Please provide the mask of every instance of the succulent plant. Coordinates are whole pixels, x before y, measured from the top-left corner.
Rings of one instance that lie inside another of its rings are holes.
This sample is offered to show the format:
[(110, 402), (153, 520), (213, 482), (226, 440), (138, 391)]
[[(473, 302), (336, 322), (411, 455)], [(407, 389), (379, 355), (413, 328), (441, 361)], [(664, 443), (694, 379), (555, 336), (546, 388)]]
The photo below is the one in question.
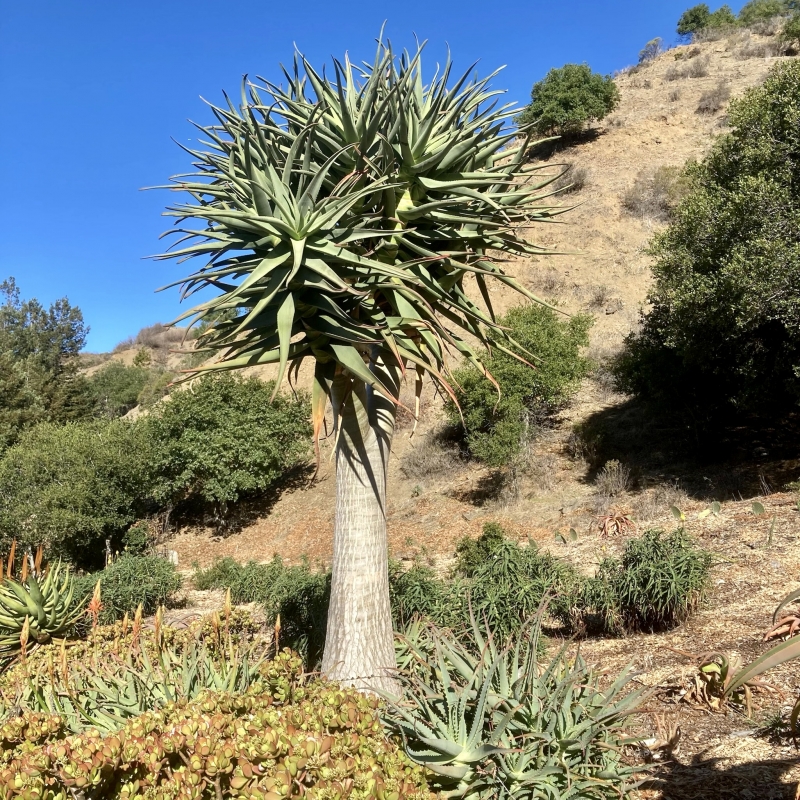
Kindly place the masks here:
[(160, 610), (152, 630), (143, 630), (139, 613), (131, 625), (114, 626), (115, 636), (95, 636), (86, 646), (70, 647), (63, 640), (60, 647), (49, 647), (45, 657), (21, 664), (0, 682), (4, 705), (59, 715), (68, 729), (79, 734), (89, 726), (108, 731), (116, 730), (130, 718), (177, 702), (195, 699), (206, 690), (241, 693), (260, 681), (259, 667), (265, 662), (270, 645), (262, 638), (247, 639), (236, 637), (217, 613), (183, 636), (169, 635)]
[(286, 650), (259, 668), (260, 682), (243, 692), (204, 691), (194, 700), (174, 703), (129, 720), (116, 732), (104, 732), (92, 727), (77, 735), (69, 735), (59, 715), (25, 711), (0, 723), (0, 799), (66, 800), (79, 796), (134, 800), (211, 800), (222, 797), (246, 800), (272, 800), (304, 796), (335, 800), (433, 800), (421, 768), (410, 763), (396, 744), (386, 737), (378, 714), (379, 701), (302, 674), (302, 660)]
[(24, 653), (37, 645), (49, 642), (52, 638), (64, 635), (83, 612), (80, 607), (76, 609), (73, 604), (73, 578), (68, 567), (59, 562), (48, 569), (44, 575), (24, 572), (20, 582), (7, 576), (0, 585), (0, 658)]
[(402, 735), (406, 752), (413, 761), (423, 764), (437, 775), (431, 784), (446, 796), (479, 800), (503, 796), (523, 800), (545, 797), (617, 798), (636, 785), (635, 776), (639, 768), (624, 761), (624, 746), (636, 742), (625, 731), (623, 722), (641, 703), (642, 690), (622, 695), (629, 678), (623, 672), (609, 688), (600, 690), (599, 680), (579, 657), (569, 658), (567, 645), (547, 664), (540, 664), (537, 656), (541, 613), (521, 636), (500, 646), (473, 621), (472, 641), (468, 646), (430, 625), (426, 634), (414, 627), (411, 639), (400, 644), (400, 657), (410, 666), (405, 673), (406, 696), (391, 702), (387, 721)]

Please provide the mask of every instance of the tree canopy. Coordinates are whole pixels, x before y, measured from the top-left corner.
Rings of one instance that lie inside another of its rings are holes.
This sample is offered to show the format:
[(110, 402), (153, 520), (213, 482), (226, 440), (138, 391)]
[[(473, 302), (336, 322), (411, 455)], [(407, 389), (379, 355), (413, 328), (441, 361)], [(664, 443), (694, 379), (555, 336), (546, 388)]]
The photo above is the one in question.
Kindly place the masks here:
[(581, 132), (588, 123), (604, 119), (619, 103), (619, 92), (612, 78), (593, 72), (587, 64), (568, 64), (560, 68), (551, 69), (544, 79), (534, 84), (531, 94), (531, 102), (515, 120), (520, 125), (531, 125), (541, 135), (573, 135)]
[(700, 163), (687, 168), (693, 191), (678, 206), (671, 225), (652, 242), (655, 281), (641, 332), (631, 337), (619, 367), (623, 387), (673, 410), (686, 407), (709, 415), (724, 411), (776, 412), (796, 407), (800, 399), (800, 62), (793, 61), (777, 65), (764, 84), (732, 103), (728, 112), (733, 132), (718, 139), (708, 156)]

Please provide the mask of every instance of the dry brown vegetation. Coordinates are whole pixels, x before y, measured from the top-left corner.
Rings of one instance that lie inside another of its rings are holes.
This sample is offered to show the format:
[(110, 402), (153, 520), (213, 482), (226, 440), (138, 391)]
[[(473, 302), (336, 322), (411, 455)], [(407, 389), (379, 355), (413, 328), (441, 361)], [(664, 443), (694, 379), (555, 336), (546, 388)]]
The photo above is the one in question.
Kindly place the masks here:
[(114, 349), (115, 353), (138, 348), (162, 349), (166, 350), (178, 347), (183, 343), (187, 332), (184, 328), (168, 327), (159, 322), (152, 325), (144, 327), (135, 335), (119, 343)]

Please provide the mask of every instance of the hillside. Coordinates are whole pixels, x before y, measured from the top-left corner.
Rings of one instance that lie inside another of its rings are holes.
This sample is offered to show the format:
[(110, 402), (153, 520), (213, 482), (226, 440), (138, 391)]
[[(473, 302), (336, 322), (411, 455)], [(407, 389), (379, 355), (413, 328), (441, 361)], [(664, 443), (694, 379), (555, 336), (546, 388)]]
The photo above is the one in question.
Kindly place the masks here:
[[(442, 437), (441, 401), (428, 385), (423, 398), (424, 417), (412, 438), (411, 418), (402, 412), (389, 479), (389, 533), (392, 556), (405, 560), (421, 559), (443, 568), (463, 535), (478, 536), (485, 521), (499, 521), (520, 540), (531, 539), (590, 573), (602, 557), (620, 551), (620, 540), (597, 538), (597, 516), (614, 510), (633, 515), (640, 530), (652, 527), (674, 528), (676, 508), (684, 513), (686, 530), (717, 557), (710, 602), (688, 623), (669, 633), (582, 642), (583, 655), (612, 674), (631, 663), (639, 682), (656, 691), (640, 724), (648, 734), (681, 729), (681, 741), (668, 764), (657, 771), (658, 787), (641, 792), (650, 798), (780, 798), (793, 796), (790, 786), (800, 778), (795, 752), (783, 737), (770, 737), (769, 720), (796, 695), (792, 670), (779, 670), (769, 676), (777, 689), (759, 702), (763, 709), (753, 721), (734, 714), (711, 714), (675, 699), (694, 668), (691, 655), (719, 649), (754, 658), (774, 605), (800, 571), (800, 542), (796, 501), (781, 490), (800, 468), (794, 431), (744, 431), (699, 461), (680, 447), (686, 433), (657, 429), (630, 399), (614, 393), (603, 365), (636, 326), (651, 281), (646, 245), (660, 224), (656, 172), (704, 156), (715, 136), (725, 131), (725, 97), (735, 97), (761, 82), (777, 59), (770, 56), (770, 39), (741, 33), (731, 38), (671, 49), (647, 65), (618, 75), (621, 105), (609, 120), (579, 143), (539, 157), (545, 166), (571, 165), (581, 187), (563, 198), (577, 206), (557, 225), (536, 231), (537, 241), (569, 254), (516, 263), (509, 268), (528, 288), (569, 311), (594, 314), (590, 351), (598, 366), (573, 405), (532, 443), (524, 468), (505, 476), (467, 462)], [(305, 557), (325, 564), (331, 558), (334, 505), (334, 481), (330, 442), (325, 442), (319, 478), (312, 485), (306, 477), (277, 497), (243, 506), (225, 534), (218, 529), (191, 526), (172, 533), (168, 546), (177, 552), (181, 568), (209, 564), (217, 557), (266, 560), (276, 553), (291, 563)], [(636, 189), (643, 212), (626, 208), (626, 196)], [(554, 537), (575, 529), (578, 541), (563, 545)], [(722, 503), (720, 516), (701, 514), (714, 499)], [(496, 306), (503, 311), (514, 299), (497, 291)], [(765, 513), (755, 514), (750, 503), (758, 497)], [(614, 457), (622, 466), (603, 466)]]
[[(702, 95), (724, 84), (734, 97), (761, 82), (776, 58), (741, 58), (770, 40), (749, 35), (670, 50), (645, 67), (618, 75), (622, 103), (608, 122), (585, 141), (551, 155), (542, 162), (555, 168), (564, 162), (585, 173), (585, 187), (564, 197), (564, 202), (578, 204), (558, 225), (536, 230), (537, 241), (569, 254), (514, 264), (511, 269), (531, 290), (573, 312), (586, 311), (595, 315), (589, 354), (600, 363), (619, 348), (625, 335), (634, 329), (651, 280), (644, 248), (660, 221), (632, 214), (623, 207), (623, 198), (642, 175), (646, 181), (659, 166), (678, 166), (705, 153), (714, 136), (725, 130), (724, 108), (708, 115), (695, 112)], [(402, 415), (391, 466), (389, 528), (393, 553), (406, 556), (421, 548), (431, 553), (451, 553), (454, 541), (466, 534), (477, 534), (486, 519), (499, 519), (522, 537), (551, 540), (555, 529), (587, 530), (593, 515), (609, 503), (593, 483), (597, 455), (571, 435), (575, 425), (591, 419), (623, 428), (631, 405), (611, 391), (601, 365), (557, 427), (543, 432), (530, 453), (528, 468), (509, 485), (500, 485), (488, 470), (465, 463), (436, 441), (441, 425), (441, 403), (429, 385), (423, 398), (423, 419), (412, 438), (410, 420)], [(235, 535), (222, 538), (197, 529), (181, 530), (172, 541), (182, 564), (206, 564), (219, 555), (266, 559), (276, 552), (293, 561), (305, 555), (323, 561), (330, 557), (334, 488), (331, 462), (325, 457), (317, 482), (285, 493), (263, 512), (257, 505), (244, 511)], [(619, 501), (642, 522), (664, 520), (672, 504), (686, 504), (689, 494), (727, 499), (741, 490), (760, 489), (759, 472), (775, 488), (792, 465), (778, 462), (743, 463), (732, 472), (725, 466), (716, 485), (704, 475), (698, 487), (696, 469), (671, 455), (652, 459), (633, 464), (635, 492)], [(705, 76), (667, 80), (668, 70), (703, 64)], [(632, 430), (621, 430), (626, 445), (636, 446), (642, 432), (634, 419)], [(502, 311), (515, 299), (497, 292), (496, 305)]]

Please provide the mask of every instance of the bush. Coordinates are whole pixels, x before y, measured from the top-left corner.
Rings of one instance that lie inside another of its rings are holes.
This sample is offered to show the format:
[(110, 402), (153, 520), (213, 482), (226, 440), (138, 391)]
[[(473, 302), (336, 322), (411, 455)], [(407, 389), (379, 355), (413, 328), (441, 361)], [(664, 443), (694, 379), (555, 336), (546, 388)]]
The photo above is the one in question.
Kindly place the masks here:
[(408, 756), (431, 770), (430, 785), (444, 797), (493, 798), (590, 798), (606, 800), (630, 797), (638, 770), (623, 758), (624, 747), (635, 742), (623, 725), (642, 702), (643, 690), (626, 691), (630, 678), (625, 672), (609, 684), (587, 666), (579, 654), (572, 657), (564, 646), (550, 659), (541, 659), (539, 618), (526, 631), (508, 642), (493, 631), (473, 630), (470, 637), (456, 637), (437, 629), (411, 630), (399, 643), (399, 660), (413, 665), (400, 675), (407, 689), (402, 703), (389, 704), (388, 720), (401, 737)]
[(709, 6), (705, 3), (701, 3), (689, 9), (682, 14), (678, 21), (677, 30), (678, 35), (683, 36), (689, 36), (707, 27), (711, 14)]
[(790, 48), (800, 48), (800, 13), (795, 13), (787, 22), (784, 27), (781, 34), (781, 42)]
[(786, 0), (749, 0), (741, 9), (738, 16), (738, 21), (743, 25), (749, 27), (781, 15), (785, 15), (789, 9)]
[(127, 366), (120, 362), (113, 361), (104, 366), (89, 379), (89, 388), (94, 398), (98, 414), (111, 418), (122, 416), (135, 407), (138, 403), (140, 395), (149, 380), (148, 370), (137, 366)]
[(696, 111), (701, 114), (713, 114), (723, 109), (730, 98), (730, 90), (727, 84), (721, 82), (714, 88), (703, 93), (700, 97)]
[(636, 216), (664, 221), (668, 220), (675, 209), (688, 191), (688, 181), (680, 168), (671, 166), (660, 166), (652, 172), (644, 171), (639, 172), (632, 187), (623, 195), (622, 204), (627, 211)]
[(734, 27), (737, 25), (737, 19), (729, 5), (725, 4), (710, 15), (706, 28), (716, 29)]
[(666, 71), (664, 76), (666, 81), (672, 81), (690, 78), (700, 78), (708, 76), (709, 61), (708, 57), (703, 58), (692, 59), (688, 65), (682, 68), (674, 64)]
[(781, 47), (779, 43), (774, 41), (754, 41), (748, 36), (739, 48), (734, 51), (734, 57), (740, 60), (746, 60), (752, 58), (763, 58), (775, 56), (780, 52)]
[(281, 624), (281, 641), (301, 653), (309, 665), (313, 667), (321, 657), (325, 638), (330, 590), (330, 572), (311, 571), (308, 564), (287, 567), (277, 554), (270, 563), (262, 564), (252, 561), (243, 566), (231, 558), (219, 560), (206, 570), (196, 570), (194, 577), (195, 586), (199, 589), (223, 588), (231, 590), (231, 598), (234, 603), (257, 603), (265, 609), (268, 624), (274, 625), (279, 615)]
[(155, 367), (148, 370), (147, 380), (139, 394), (137, 400), (139, 405), (146, 409), (150, 409), (159, 401), (169, 394), (172, 381), (177, 377), (175, 373), (159, 367)]
[(502, 527), (498, 523), (488, 522), (483, 525), (482, 534), (476, 541), (466, 536), (457, 543), (455, 554), (456, 560), (454, 569), (455, 573), (469, 578), (473, 577), (477, 570), (493, 556), (495, 552), (505, 541), (505, 533)]
[(223, 515), (230, 503), (272, 487), (307, 458), (310, 448), (309, 407), (305, 396), (293, 399), (280, 395), (272, 402), (272, 384), (222, 377), (200, 379), (191, 390), (179, 392), (149, 415), (135, 421), (99, 420), (64, 425), (42, 424), (25, 433), (21, 441), (0, 456), (0, 547), (16, 537), (25, 545), (45, 544), (53, 552), (88, 567), (102, 562), (106, 539), (111, 539), (113, 549), (122, 549), (121, 536), (133, 522), (155, 511), (179, 504), (184, 512), (213, 507)]
[(474, 544), (465, 539), (459, 546), (456, 574), (466, 580), (461, 594), (468, 598), (473, 613), (503, 640), (521, 629), (537, 611), (546, 595), (554, 595), (549, 607), (549, 612), (565, 626), (570, 626), (574, 620), (574, 609), (582, 582), (580, 576), (572, 567), (548, 553), (542, 553), (533, 541), (526, 548), (507, 539), (502, 529), (497, 524), (487, 524), (481, 537)]
[(751, 412), (775, 414), (797, 407), (800, 396), (800, 181), (800, 62), (788, 62), (775, 67), (764, 84), (731, 103), (728, 114), (734, 131), (718, 139), (706, 159), (688, 169), (692, 190), (676, 210), (671, 225), (651, 242), (655, 282), (640, 332), (629, 337), (616, 369), (621, 389), (647, 399), (663, 412), (684, 414), (695, 420), (722, 422), (732, 413)]
[(101, 595), (103, 607), (99, 619), (102, 624), (112, 623), (123, 618), (125, 614), (133, 615), (140, 604), (144, 615), (153, 615), (160, 606), (168, 604), (182, 585), (182, 580), (174, 565), (162, 557), (153, 555), (133, 555), (125, 553), (106, 569), (76, 579), (74, 597), (77, 603), (82, 603), (93, 594), (97, 581), (101, 581)]
[(602, 561), (595, 577), (587, 582), (583, 594), (584, 618), (588, 628), (597, 627), (608, 633), (620, 633), (639, 630), (651, 631), (668, 629), (682, 622), (694, 611), (704, 595), (712, 562), (711, 554), (697, 547), (681, 529), (665, 536), (662, 531), (648, 531), (640, 537), (628, 540), (621, 560), (609, 558)]
[[(503, 391), (499, 400), (494, 386), (476, 367), (465, 367), (455, 371), (456, 396), (463, 415), (465, 443), (471, 455), (491, 466), (506, 465), (519, 454), (533, 424), (542, 420), (564, 405), (590, 370), (590, 361), (581, 354), (581, 349), (588, 345), (589, 316), (563, 318), (545, 306), (531, 305), (510, 310), (500, 321), (510, 329), (510, 335), (528, 354), (526, 358), (535, 360), (533, 368), (501, 351), (483, 355), (484, 363)], [(461, 425), (461, 417), (455, 404), (451, 402), (445, 407), (448, 418), (453, 425)]]
[(587, 124), (604, 118), (616, 108), (619, 102), (619, 92), (612, 78), (592, 72), (588, 65), (568, 64), (561, 68), (551, 70), (544, 79), (534, 84), (531, 94), (531, 102), (515, 120), (520, 125), (532, 124), (539, 134), (568, 136), (580, 133)]
[(589, 174), (587, 169), (583, 167), (577, 167), (570, 163), (562, 174), (555, 180), (551, 186), (552, 190), (566, 194), (580, 191), (587, 185)]
[(139, 520), (130, 527), (125, 533), (122, 541), (125, 552), (132, 555), (147, 555), (153, 548), (153, 541), (149, 523), (144, 520)]
[(63, 556), (82, 564), (96, 564), (103, 559), (105, 538), (117, 540), (130, 524), (145, 513), (152, 482), (152, 443), (142, 428), (123, 420), (68, 423), (62, 426), (45, 423), (25, 433), (19, 443), (7, 450), (0, 460), (0, 543), (6, 550), (13, 539), (32, 547), (44, 544), (50, 554)]
[(422, 768), (412, 765), (395, 743), (386, 737), (379, 714), (379, 700), (302, 674), (302, 663), (288, 650), (260, 667), (256, 680), (245, 692), (209, 690), (193, 701), (172, 704), (129, 720), (116, 732), (106, 733), (93, 728), (69, 737), (61, 716), (27, 711), (7, 717), (0, 728), (0, 782), (6, 798), (65, 798), (76, 794), (120, 800), (134, 796), (250, 799), (287, 797), (296, 792), (322, 798), (431, 800)]
[(687, 70), (688, 77), (695, 79), (705, 77), (708, 75), (708, 70), (710, 61), (708, 57), (692, 60)]
[[(695, 6), (683, 13), (678, 22), (677, 33), (682, 36), (696, 36), (708, 30), (731, 28), (737, 25), (738, 21), (731, 8), (727, 4), (712, 13), (707, 4), (703, 3)], [(764, 2), (764, 0), (755, 0), (756, 3)], [(765, 0), (770, 2), (773, 0)]]
[(242, 379), (222, 375), (200, 378), (186, 391), (173, 392), (169, 402), (161, 404), (143, 421), (155, 443), (154, 468), (158, 477), (155, 491), (156, 499), (165, 504), (194, 504), (211, 506), (224, 515), (228, 505), (241, 497), (263, 492), (282, 478), (287, 472), (305, 461), (310, 453), (310, 409), (308, 400), (304, 395), (294, 399), (279, 394), (272, 400), (274, 385), (254, 378)]
[(502, 637), (518, 633), (535, 613), (548, 592), (555, 594), (549, 609), (558, 622), (568, 627), (574, 622), (573, 606), (580, 594), (581, 579), (571, 567), (548, 553), (542, 553), (533, 542), (524, 547), (509, 540), (501, 526), (496, 523), (485, 523), (481, 537), (476, 540), (466, 537), (458, 543), (453, 574), (447, 579), (440, 578), (428, 567), (417, 564), (405, 571), (396, 563), (390, 564), (390, 592), (394, 624), (401, 630), (417, 617), (457, 633), (470, 631), (472, 614)]
[(405, 571), (397, 562), (389, 561), (390, 598), (394, 625), (396, 630), (402, 630), (415, 618), (419, 617), (446, 628), (462, 630), (466, 625), (465, 605), (463, 595), (463, 588), (459, 582), (446, 581), (439, 578), (431, 568), (417, 564)]
[(187, 332), (185, 328), (167, 326), (161, 323), (156, 323), (141, 329), (136, 336), (132, 336), (116, 345), (113, 352), (119, 352), (137, 347), (145, 347), (152, 350), (171, 349), (181, 345)]
[(442, 479), (456, 471), (463, 458), (458, 444), (447, 440), (446, 436), (450, 431), (446, 431), (432, 433), (420, 439), (419, 434), (412, 440), (412, 446), (403, 456), (399, 466), (405, 476), (412, 479), (422, 479), (430, 477)]

